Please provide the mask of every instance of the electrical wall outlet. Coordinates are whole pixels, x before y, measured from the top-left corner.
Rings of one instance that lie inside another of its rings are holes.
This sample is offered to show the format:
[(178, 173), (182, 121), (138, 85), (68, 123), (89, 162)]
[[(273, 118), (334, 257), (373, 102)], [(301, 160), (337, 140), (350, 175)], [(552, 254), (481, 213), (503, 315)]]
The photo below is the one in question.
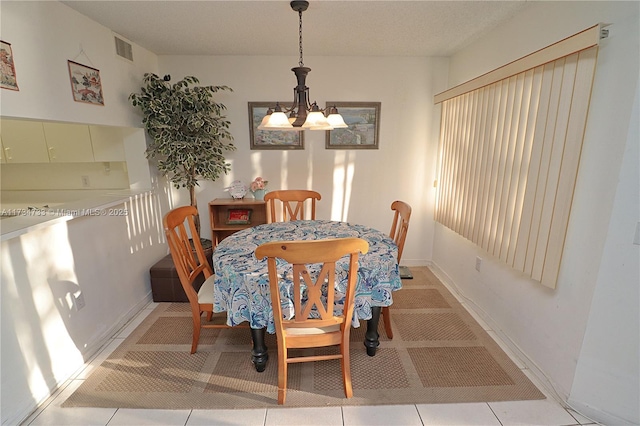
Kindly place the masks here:
[(478, 271), (480, 271), (482, 262), (482, 257), (481, 259), (478, 255), (476, 258), (475, 269)]
[(73, 295), (73, 300), (74, 306), (76, 311), (79, 311), (84, 308), (86, 304), (83, 293), (79, 291), (79, 293)]
[(86, 188), (90, 187), (90, 185), (89, 176), (83, 175), (82, 177), (81, 175), (82, 183), (82, 187)]

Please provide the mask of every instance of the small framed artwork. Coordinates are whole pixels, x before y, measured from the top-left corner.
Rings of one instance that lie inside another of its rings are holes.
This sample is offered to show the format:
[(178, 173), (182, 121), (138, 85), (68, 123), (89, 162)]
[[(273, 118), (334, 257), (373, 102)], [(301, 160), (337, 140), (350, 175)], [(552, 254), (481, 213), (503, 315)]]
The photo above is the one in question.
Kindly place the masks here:
[(344, 128), (334, 129), (326, 132), (326, 141), (325, 145), (326, 149), (378, 149), (379, 145), (379, 131), (381, 102), (327, 102), (326, 105), (329, 108), (335, 105), (349, 128)]
[(226, 223), (229, 225), (236, 224), (250, 224), (252, 209), (228, 209), (228, 215)]
[(17, 83), (17, 81), (11, 44), (0, 40), (0, 74), (1, 80), (0, 87), (6, 89), (17, 91), (19, 90)]
[(76, 102), (80, 102), (98, 105), (104, 105), (104, 101), (99, 70), (94, 68), (89, 67), (70, 60), (68, 60), (68, 65), (73, 98)]
[[(269, 107), (275, 106), (276, 102), (249, 102), (248, 107), (250, 138), (250, 150), (281, 150), (304, 149), (304, 131), (283, 131), (259, 130), (258, 128)], [(289, 107), (290, 103), (280, 102), (280, 105)]]

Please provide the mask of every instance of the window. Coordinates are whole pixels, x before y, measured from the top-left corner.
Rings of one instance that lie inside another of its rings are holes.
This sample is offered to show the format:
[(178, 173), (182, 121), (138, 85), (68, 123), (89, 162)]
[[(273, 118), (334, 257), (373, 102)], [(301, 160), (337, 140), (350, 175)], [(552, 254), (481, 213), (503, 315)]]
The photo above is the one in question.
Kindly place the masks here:
[(435, 101), (442, 104), (441, 131), (439, 150), (439, 172), (435, 219), (496, 257), (548, 287), (555, 289), (577, 174), (597, 55), (600, 25), (591, 28), (436, 96)]

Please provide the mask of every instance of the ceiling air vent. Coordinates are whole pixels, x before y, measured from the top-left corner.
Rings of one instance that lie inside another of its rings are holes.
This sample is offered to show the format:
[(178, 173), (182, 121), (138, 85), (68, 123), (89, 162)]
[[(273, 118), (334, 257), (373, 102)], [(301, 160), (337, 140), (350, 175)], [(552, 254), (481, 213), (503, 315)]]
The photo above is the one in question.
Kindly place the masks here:
[(133, 53), (131, 44), (121, 39), (116, 36), (114, 36), (117, 55), (130, 61), (133, 61)]

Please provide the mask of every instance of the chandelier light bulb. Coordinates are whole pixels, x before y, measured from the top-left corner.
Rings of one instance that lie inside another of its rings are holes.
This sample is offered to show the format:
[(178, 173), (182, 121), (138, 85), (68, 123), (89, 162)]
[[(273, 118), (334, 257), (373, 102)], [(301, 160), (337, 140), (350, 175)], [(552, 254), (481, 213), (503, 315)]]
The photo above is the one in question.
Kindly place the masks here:
[(304, 129), (319, 130), (323, 129), (327, 130), (331, 130), (332, 128), (327, 119), (322, 112), (318, 111), (313, 111), (307, 114), (307, 118), (305, 122), (302, 126)]
[(343, 118), (339, 113), (336, 107), (334, 106), (329, 109), (329, 114), (327, 118), (327, 120), (332, 127), (335, 128), (347, 128), (348, 126), (345, 122)]
[(289, 128), (293, 128), (288, 118), (284, 112), (280, 111), (281, 112), (275, 112), (270, 115), (266, 123), (263, 127), (264, 130), (280, 130)]

